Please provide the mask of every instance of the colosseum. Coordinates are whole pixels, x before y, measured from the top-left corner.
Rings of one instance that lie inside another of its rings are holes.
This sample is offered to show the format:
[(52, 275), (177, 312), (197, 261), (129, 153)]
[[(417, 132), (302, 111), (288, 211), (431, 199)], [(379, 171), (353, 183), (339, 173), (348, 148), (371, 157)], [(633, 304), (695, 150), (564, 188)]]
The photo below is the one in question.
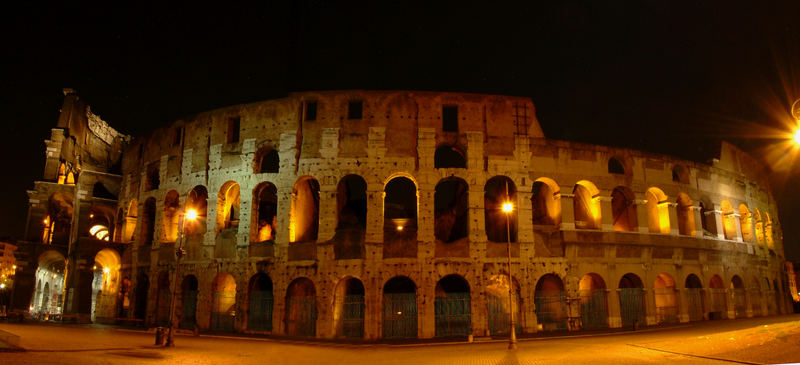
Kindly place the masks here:
[(533, 101), (523, 97), (423, 91), (320, 91), (291, 93), (286, 97), (199, 113), (135, 138), (117, 132), (91, 110), (73, 90), (65, 89), (63, 108), (46, 144), (44, 177), (29, 192), (29, 209), (13, 305), (34, 319), (158, 326), (170, 322), (171, 293), (175, 292), (175, 318), (180, 329), (272, 335), (373, 340), (508, 335), (512, 313), (517, 334), (641, 326), (788, 313), (789, 307), (781, 232), (776, 205), (762, 164), (731, 144), (722, 142), (717, 157), (707, 165), (642, 151), (546, 139), (537, 120)]

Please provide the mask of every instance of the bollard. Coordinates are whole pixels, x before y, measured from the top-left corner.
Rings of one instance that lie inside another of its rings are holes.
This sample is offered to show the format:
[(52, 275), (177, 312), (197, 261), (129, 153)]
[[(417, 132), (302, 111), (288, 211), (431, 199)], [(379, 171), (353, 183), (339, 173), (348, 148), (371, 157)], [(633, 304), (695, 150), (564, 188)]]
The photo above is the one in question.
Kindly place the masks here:
[(163, 346), (165, 341), (165, 334), (164, 327), (156, 327), (155, 334), (155, 345), (159, 346)]

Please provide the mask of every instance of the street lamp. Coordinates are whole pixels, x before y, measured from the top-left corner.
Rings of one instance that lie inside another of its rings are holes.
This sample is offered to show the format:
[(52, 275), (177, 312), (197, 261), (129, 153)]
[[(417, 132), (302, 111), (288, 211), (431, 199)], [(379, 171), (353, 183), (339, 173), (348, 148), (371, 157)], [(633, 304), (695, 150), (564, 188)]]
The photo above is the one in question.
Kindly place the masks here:
[(177, 248), (175, 252), (176, 256), (175, 273), (170, 303), (169, 320), (169, 327), (167, 335), (166, 346), (173, 347), (174, 345), (175, 319), (175, 304), (176, 300), (181, 258), (185, 255), (185, 251), (183, 247), (184, 235), (184, 228), (186, 219), (193, 221), (197, 219), (197, 211), (193, 209), (188, 209), (185, 214), (179, 217)]
[(797, 129), (794, 135), (794, 140), (795, 144), (800, 145), (800, 99), (798, 99), (792, 104), (790, 112), (791, 112), (792, 117), (797, 121)]
[[(508, 350), (517, 350), (517, 342), (515, 330), (513, 300), (513, 281), (511, 271), (511, 248), (510, 225), (510, 216), (513, 211), (513, 203), (509, 200), (508, 200), (502, 204), (502, 211), (506, 214), (507, 237), (507, 247), (508, 279), (509, 312), (510, 323), (509, 336), (509, 343)], [(506, 181), (506, 198), (509, 199), (508, 190), (508, 184)]]

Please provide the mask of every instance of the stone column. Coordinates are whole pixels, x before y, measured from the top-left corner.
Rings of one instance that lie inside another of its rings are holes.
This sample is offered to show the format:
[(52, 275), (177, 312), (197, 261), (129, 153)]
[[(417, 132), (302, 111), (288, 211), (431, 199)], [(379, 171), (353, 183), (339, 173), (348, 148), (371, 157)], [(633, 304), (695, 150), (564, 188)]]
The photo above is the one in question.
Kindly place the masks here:
[(420, 183), (417, 193), (418, 201), (418, 206), (417, 223), (418, 227), (417, 236), (418, 241), (425, 242), (434, 242), (435, 238), (435, 233), (434, 228), (435, 224), (434, 217), (434, 186), (427, 184)]
[(734, 289), (727, 288), (726, 291), (726, 299), (727, 319), (734, 319), (736, 318), (735, 311), (735, 294)]
[(384, 205), (385, 193), (382, 185), (373, 183), (374, 184), (368, 184), (367, 191), (367, 217), (365, 239), (366, 242), (383, 242), (383, 232)]
[(650, 326), (655, 325), (657, 320), (656, 316), (655, 297), (655, 292), (653, 289), (645, 288), (644, 291), (645, 302), (646, 320), (646, 325)]
[(605, 231), (614, 231), (613, 222), (613, 218), (612, 198), (609, 196), (599, 196), (601, 211), (601, 229)]
[(517, 201), (516, 205), (518, 222), (517, 223), (517, 238), (518, 242), (532, 242), (534, 241), (532, 217), (531, 193), (527, 191), (517, 191)]
[(737, 213), (734, 213), (730, 215), (732, 215), (735, 223), (736, 231), (734, 239), (739, 242), (743, 242), (742, 233), (741, 221), (740, 220), (741, 216)]
[(650, 233), (649, 226), (649, 222), (647, 208), (646, 203), (647, 205), (647, 200), (636, 199), (634, 202), (637, 216), (638, 232), (641, 233)]
[(668, 204), (668, 210), (670, 226), (670, 235), (679, 235), (679, 222), (677, 214), (677, 203), (665, 203)]
[(485, 227), (484, 196), (484, 190), (483, 186), (476, 184), (468, 184), (469, 192), (468, 196), (469, 204), (469, 220), (468, 227), (469, 231), (468, 235), (471, 243), (483, 242), (487, 242), (488, 239)]
[(690, 321), (689, 308), (689, 304), (687, 292), (687, 288), (680, 288), (682, 289), (677, 289), (679, 298), (679, 313), (678, 317), (680, 323), (686, 323)]
[(621, 311), (620, 304), (620, 296), (619, 298), (620, 289), (608, 289), (607, 292), (608, 317), (609, 327), (612, 328), (618, 328), (622, 327)]
[(574, 206), (573, 204), (574, 194), (562, 193), (560, 194), (561, 200), (562, 213), (561, 222), (561, 229), (566, 230), (574, 230), (575, 228)]
[(705, 218), (702, 214), (700, 206), (694, 205), (691, 208), (691, 213), (694, 217), (695, 229), (695, 236), (699, 238), (704, 237), (703, 228), (703, 219)]
[(720, 209), (720, 204), (714, 204), (714, 210), (706, 213), (708, 216), (713, 214), (716, 230), (718, 240), (719, 239), (725, 239), (725, 233), (724, 226), (722, 218), (722, 213)]
[(319, 196), (320, 198), (319, 204), (318, 237), (317, 242), (331, 240), (334, 236), (338, 219), (337, 204), (337, 187), (334, 176), (326, 176), (321, 180)]

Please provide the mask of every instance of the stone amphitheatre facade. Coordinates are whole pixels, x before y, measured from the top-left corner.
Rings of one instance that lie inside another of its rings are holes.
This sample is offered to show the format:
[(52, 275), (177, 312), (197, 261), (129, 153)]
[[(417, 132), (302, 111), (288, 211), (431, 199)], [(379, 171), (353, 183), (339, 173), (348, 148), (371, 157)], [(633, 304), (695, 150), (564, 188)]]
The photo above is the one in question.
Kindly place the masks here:
[[(649, 325), (786, 313), (788, 303), (780, 225), (764, 169), (754, 159), (726, 142), (710, 165), (639, 151), (546, 139), (536, 119), (534, 105), (529, 98), (461, 93), (359, 90), (293, 93), (284, 98), (228, 107), (191, 116), (135, 139), (121, 134), (96, 117), (73, 91), (67, 89), (61, 116), (47, 143), (45, 175), (29, 193), (30, 210), (14, 305), (40, 318), (159, 325), (168, 321), (171, 291), (177, 283), (176, 315), (181, 328), (324, 338), (388, 339), (463, 336), (500, 336), (507, 333), (510, 307), (521, 333)], [(176, 244), (185, 248), (177, 280), (174, 267)], [(513, 300), (509, 300), (508, 258), (510, 246)], [(199, 213), (197, 219), (182, 219), (189, 208)], [(514, 204), (511, 214), (499, 209), (505, 201)]]

